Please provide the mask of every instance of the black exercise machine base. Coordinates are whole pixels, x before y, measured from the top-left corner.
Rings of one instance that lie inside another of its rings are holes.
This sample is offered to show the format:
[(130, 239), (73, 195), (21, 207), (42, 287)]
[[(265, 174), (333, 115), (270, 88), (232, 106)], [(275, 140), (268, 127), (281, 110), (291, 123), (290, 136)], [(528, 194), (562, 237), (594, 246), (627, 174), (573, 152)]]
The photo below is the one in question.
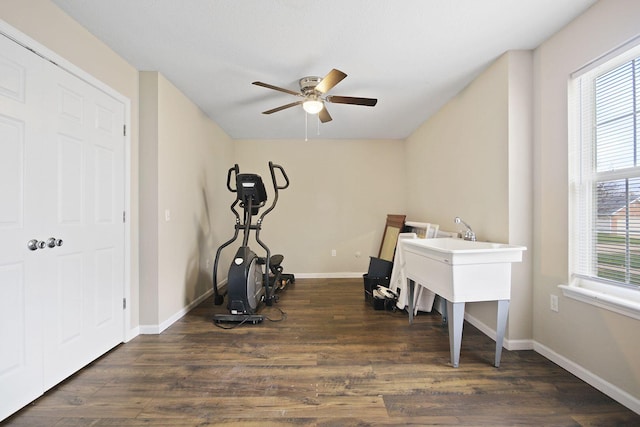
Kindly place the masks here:
[(227, 322), (240, 323), (251, 323), (255, 324), (260, 323), (264, 320), (264, 316), (257, 314), (217, 314), (213, 316), (213, 321), (217, 323)]

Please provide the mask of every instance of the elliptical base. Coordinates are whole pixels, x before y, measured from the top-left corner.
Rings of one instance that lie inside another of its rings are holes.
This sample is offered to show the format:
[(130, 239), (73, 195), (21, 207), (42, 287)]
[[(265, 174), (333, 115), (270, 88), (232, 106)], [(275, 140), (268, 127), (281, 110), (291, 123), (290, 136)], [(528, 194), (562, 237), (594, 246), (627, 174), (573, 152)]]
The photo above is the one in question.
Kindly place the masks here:
[(250, 323), (255, 324), (260, 323), (264, 320), (264, 316), (257, 314), (217, 314), (213, 316), (213, 321), (216, 323), (223, 323), (221, 322), (230, 323)]

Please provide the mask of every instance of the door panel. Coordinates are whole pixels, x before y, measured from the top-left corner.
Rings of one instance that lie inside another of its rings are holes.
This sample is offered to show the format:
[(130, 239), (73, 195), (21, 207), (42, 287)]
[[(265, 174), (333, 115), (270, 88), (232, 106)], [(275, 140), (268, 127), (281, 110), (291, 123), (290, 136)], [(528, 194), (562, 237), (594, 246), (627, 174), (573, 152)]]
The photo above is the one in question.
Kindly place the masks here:
[(0, 227), (5, 228), (21, 228), (22, 224), (23, 192), (24, 183), (23, 179), (24, 163), (24, 122), (0, 115), (0, 156), (3, 160), (3, 166), (0, 170), (0, 200), (2, 200), (2, 204), (0, 204)]
[(0, 377), (11, 375), (24, 367), (24, 362), (26, 357), (25, 352), (27, 346), (25, 332), (25, 324), (21, 322), (16, 323), (15, 319), (24, 319), (27, 312), (24, 281), (24, 266), (22, 263), (8, 264), (0, 266), (0, 282), (2, 285), (2, 297), (0, 300), (0, 335), (4, 342), (11, 344), (0, 352)]
[(26, 96), (26, 70), (25, 66), (19, 62), (22, 58), (16, 62), (14, 54), (17, 50), (14, 45), (9, 47), (5, 37), (2, 45), (7, 47), (2, 51), (6, 53), (0, 56), (0, 96), (24, 104)]
[(41, 167), (43, 161), (37, 157), (37, 148), (31, 143), (42, 138), (41, 126), (36, 125), (43, 86), (41, 61), (21, 47), (0, 35), (0, 199), (0, 242), (0, 299), (0, 402), (0, 420), (42, 394), (43, 356), (42, 329), (42, 290), (44, 275), (37, 265), (40, 254), (27, 248), (27, 241), (38, 238), (40, 225), (37, 198), (27, 190), (38, 184), (38, 179), (31, 173)]
[(55, 329), (57, 334), (51, 337), (56, 340), (50, 348), (58, 348), (68, 345), (73, 345), (75, 341), (79, 340), (83, 331), (83, 320), (85, 307), (83, 295), (85, 291), (83, 285), (83, 262), (81, 253), (74, 253), (57, 257), (57, 279), (54, 286), (56, 293), (56, 310), (60, 313), (57, 317), (57, 326)]
[(115, 223), (114, 212), (114, 179), (113, 175), (114, 171), (114, 155), (113, 151), (100, 147), (96, 147), (94, 168), (95, 178), (95, 216), (94, 221), (99, 224), (107, 225)]
[(111, 323), (115, 321), (114, 317), (121, 313), (114, 311), (113, 299), (119, 295), (114, 295), (115, 284), (118, 282), (112, 272), (116, 271), (115, 264), (116, 251), (112, 248), (95, 250), (95, 278), (96, 290), (94, 302), (95, 311), (94, 312), (94, 328), (109, 328)]
[(58, 329), (45, 332), (45, 337), (74, 338), (45, 344), (45, 388), (50, 387), (120, 343), (123, 335), (124, 231), (122, 216), (124, 209), (124, 137), (122, 131), (124, 124), (124, 105), (91, 86), (52, 65), (50, 71), (56, 83), (43, 104), (51, 110), (50, 133), (56, 137), (57, 179), (53, 193), (58, 194), (55, 203), (59, 213), (56, 223), (51, 224), (52, 236), (63, 240), (63, 244), (50, 252), (56, 257), (59, 281), (57, 294), (58, 304), (44, 308), (51, 318), (61, 318), (62, 322), (47, 325)]
[(52, 160), (51, 171), (57, 170), (58, 187), (56, 192), (57, 196), (56, 206), (58, 207), (58, 222), (61, 224), (82, 226), (83, 187), (84, 183), (83, 164), (83, 156), (84, 141), (64, 135), (58, 135), (57, 147), (55, 159), (55, 164)]
[[(124, 296), (124, 140), (123, 132), (125, 108), (121, 102), (0, 35), (0, 214), (0, 322), (0, 421), (122, 341), (124, 325), (122, 301)], [(31, 251), (26, 243), (33, 239), (45, 246)], [(51, 237), (55, 244), (46, 245)]]

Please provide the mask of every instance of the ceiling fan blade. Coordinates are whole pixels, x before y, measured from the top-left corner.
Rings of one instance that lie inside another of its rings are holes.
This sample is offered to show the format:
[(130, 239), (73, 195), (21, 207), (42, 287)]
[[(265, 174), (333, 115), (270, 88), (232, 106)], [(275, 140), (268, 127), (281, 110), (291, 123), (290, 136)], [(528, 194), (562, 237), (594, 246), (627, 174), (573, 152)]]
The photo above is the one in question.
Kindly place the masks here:
[(262, 114), (270, 114), (298, 105), (302, 104), (305, 101), (297, 101), (295, 102), (278, 107), (277, 107), (273, 109), (262, 112)]
[(265, 83), (257, 81), (252, 83), (252, 84), (270, 89), (286, 93), (297, 96), (302, 96), (302, 94), (288, 89), (279, 87)]
[(327, 96), (326, 101), (334, 103), (345, 104), (361, 105), (366, 106), (375, 106), (377, 103), (377, 99), (371, 98), (352, 97), (342, 96)]
[(326, 107), (326, 105), (324, 105), (321, 111), (318, 113), (320, 121), (323, 123), (324, 123), (328, 122), (332, 120), (332, 118), (329, 113)]
[(327, 92), (345, 78), (348, 75), (341, 71), (336, 69), (332, 69), (321, 81), (318, 85), (315, 86), (315, 90), (323, 94)]

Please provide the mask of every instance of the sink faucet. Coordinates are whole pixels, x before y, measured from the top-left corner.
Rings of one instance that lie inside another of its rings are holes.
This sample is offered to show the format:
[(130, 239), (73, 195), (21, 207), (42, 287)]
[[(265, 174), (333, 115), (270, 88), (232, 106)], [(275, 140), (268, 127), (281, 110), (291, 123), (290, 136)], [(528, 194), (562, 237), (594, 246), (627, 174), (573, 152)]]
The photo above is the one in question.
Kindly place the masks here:
[(464, 237), (463, 235), (464, 240), (472, 241), (476, 241), (476, 237), (475, 233), (468, 224), (459, 217), (455, 217), (454, 221), (457, 225), (458, 224), (462, 223), (467, 229), (464, 234)]

